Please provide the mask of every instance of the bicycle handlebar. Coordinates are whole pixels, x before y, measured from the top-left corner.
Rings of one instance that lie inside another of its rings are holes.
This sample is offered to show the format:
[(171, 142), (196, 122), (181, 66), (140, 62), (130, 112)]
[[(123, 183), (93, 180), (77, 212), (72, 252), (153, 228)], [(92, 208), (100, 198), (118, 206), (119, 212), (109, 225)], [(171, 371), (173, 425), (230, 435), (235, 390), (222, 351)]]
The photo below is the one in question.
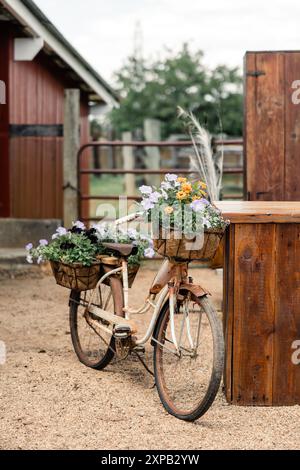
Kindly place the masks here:
[(141, 212), (136, 212), (138, 213), (131, 214), (122, 218), (118, 219), (115, 223), (115, 226), (121, 225), (121, 224), (130, 222), (136, 219), (142, 215), (144, 214)]

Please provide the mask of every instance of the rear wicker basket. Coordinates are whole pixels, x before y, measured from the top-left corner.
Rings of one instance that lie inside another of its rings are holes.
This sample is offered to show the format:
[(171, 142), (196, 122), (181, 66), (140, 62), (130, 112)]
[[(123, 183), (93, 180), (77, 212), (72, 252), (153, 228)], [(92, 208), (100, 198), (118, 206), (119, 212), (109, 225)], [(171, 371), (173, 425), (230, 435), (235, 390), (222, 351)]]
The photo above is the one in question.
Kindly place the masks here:
[(162, 256), (175, 260), (190, 261), (196, 260), (206, 262), (212, 260), (216, 252), (220, 242), (226, 229), (211, 229), (204, 232), (204, 242), (201, 248), (195, 250), (189, 249), (193, 242), (193, 240), (185, 238), (183, 234), (181, 239), (176, 239), (176, 231), (170, 231), (170, 238), (167, 239), (161, 238), (153, 240), (155, 251)]
[(100, 278), (100, 269), (101, 263), (97, 262), (89, 267), (83, 266), (80, 264), (74, 264), (70, 265), (60, 262), (55, 262), (51, 262), (52, 271), (58, 285), (65, 287), (69, 289), (81, 291), (85, 291), (90, 290), (95, 288)]

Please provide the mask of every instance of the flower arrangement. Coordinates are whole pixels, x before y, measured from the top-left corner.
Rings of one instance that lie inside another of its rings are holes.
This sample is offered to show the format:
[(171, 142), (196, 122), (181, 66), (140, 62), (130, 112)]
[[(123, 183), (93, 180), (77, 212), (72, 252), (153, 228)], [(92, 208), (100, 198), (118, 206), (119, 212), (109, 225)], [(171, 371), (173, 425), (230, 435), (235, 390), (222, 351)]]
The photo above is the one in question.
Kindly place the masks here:
[(182, 230), (186, 233), (198, 233), (202, 228), (205, 231), (212, 229), (225, 229), (227, 222), (223, 218), (220, 212), (215, 206), (211, 204), (207, 198), (207, 186), (204, 182), (200, 181), (193, 183), (184, 178), (174, 174), (167, 174), (164, 179), (159, 188), (148, 186), (141, 186), (139, 189), (142, 195), (141, 209), (149, 220), (158, 222), (160, 226), (174, 228), (172, 229)]
[(150, 258), (154, 256), (153, 244), (151, 239), (133, 229), (124, 230), (104, 224), (98, 224), (89, 229), (81, 222), (77, 220), (69, 230), (64, 227), (59, 227), (53, 235), (51, 241), (45, 240), (40, 240), (39, 245), (35, 248), (31, 242), (26, 247), (27, 253), (27, 262), (31, 264), (36, 260), (39, 264), (45, 261), (62, 262), (66, 264), (80, 264), (83, 266), (90, 266), (97, 261), (97, 256), (103, 254), (111, 255), (111, 252), (104, 247), (103, 243), (130, 243), (138, 247), (137, 253), (128, 258), (128, 265), (138, 265), (144, 256)]

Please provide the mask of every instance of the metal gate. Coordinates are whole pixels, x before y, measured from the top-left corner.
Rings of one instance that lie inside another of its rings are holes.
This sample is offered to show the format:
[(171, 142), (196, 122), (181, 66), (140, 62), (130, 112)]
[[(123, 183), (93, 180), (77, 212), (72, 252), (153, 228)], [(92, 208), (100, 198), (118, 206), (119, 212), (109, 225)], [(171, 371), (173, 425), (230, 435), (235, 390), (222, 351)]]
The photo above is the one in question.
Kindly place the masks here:
[[(118, 200), (119, 196), (111, 195), (107, 194), (103, 195), (93, 195), (84, 193), (82, 182), (83, 178), (92, 175), (103, 175), (107, 174), (114, 175), (163, 175), (169, 173), (176, 173), (180, 175), (187, 175), (195, 172), (185, 168), (140, 169), (136, 168), (131, 170), (115, 168), (115, 169), (103, 168), (99, 169), (84, 167), (83, 162), (84, 153), (87, 149), (96, 148), (109, 148), (111, 149), (129, 147), (134, 148), (148, 148), (155, 147), (160, 149), (165, 148), (189, 148), (193, 146), (192, 141), (162, 141), (158, 142), (140, 141), (132, 141), (128, 142), (120, 141), (104, 141), (102, 142), (91, 142), (84, 145), (80, 148), (77, 158), (78, 158), (77, 166), (78, 170), (78, 212), (80, 220), (89, 221), (101, 220), (101, 218), (93, 217), (91, 215), (85, 216), (82, 210), (83, 202), (94, 200)], [(233, 139), (231, 140), (217, 141), (213, 142), (215, 146), (223, 145), (226, 153), (226, 148), (233, 147), (243, 148), (243, 139)], [(243, 164), (233, 167), (224, 167), (224, 174), (239, 175), (244, 175), (244, 169)], [(131, 194), (126, 199), (138, 201), (142, 198)], [(244, 198), (240, 195), (229, 195), (226, 199), (239, 199)]]

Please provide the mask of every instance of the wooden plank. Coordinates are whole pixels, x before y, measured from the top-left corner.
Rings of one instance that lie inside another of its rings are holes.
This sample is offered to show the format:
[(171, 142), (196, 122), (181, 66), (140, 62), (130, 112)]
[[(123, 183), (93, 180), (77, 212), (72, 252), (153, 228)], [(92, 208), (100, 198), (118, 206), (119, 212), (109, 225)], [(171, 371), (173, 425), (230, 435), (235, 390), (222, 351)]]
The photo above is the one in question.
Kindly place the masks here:
[(300, 224), (286, 224), (277, 226), (277, 231), (276, 250), (277, 254), (276, 269), (276, 282), (275, 291), (276, 295), (275, 310), (274, 360), (273, 383), (273, 405), (287, 405), (300, 404), (300, 364), (296, 364), (292, 362), (292, 355), (295, 350), (292, 348), (294, 341), (300, 341), (300, 312), (299, 308), (300, 302)]
[(78, 220), (78, 169), (77, 155), (80, 147), (80, 89), (66, 89), (65, 93), (64, 133), (63, 158), (63, 170), (64, 192), (64, 208), (63, 212), (64, 216), (64, 223), (66, 227), (71, 227), (73, 222)]
[[(284, 73), (284, 54), (255, 53), (255, 65), (252, 55), (249, 55), (249, 59), (246, 63), (246, 74), (248, 73), (246, 81), (246, 94), (249, 95), (246, 99), (247, 110), (245, 127), (247, 144), (246, 143), (247, 179), (247, 190), (250, 200), (284, 200)], [(260, 75), (248, 75), (257, 71)], [(253, 99), (255, 104), (254, 109)]]
[(244, 87), (245, 91), (244, 96), (244, 170), (244, 196), (247, 201), (248, 199), (248, 192), (251, 193), (254, 191), (254, 182), (253, 175), (255, 172), (256, 138), (256, 133), (257, 133), (255, 116), (256, 112), (256, 84), (257, 80), (254, 80), (253, 77), (246, 75), (250, 72), (256, 70), (256, 53), (247, 53), (244, 58)]
[(293, 94), (296, 90), (292, 87), (295, 82), (300, 80), (300, 52), (296, 53), (285, 53), (285, 192), (284, 199), (292, 201), (300, 200), (300, 174), (298, 170), (300, 163), (300, 103), (296, 103), (292, 101)]
[(233, 357), (232, 386), (233, 397), (232, 401), (237, 404), (270, 405), (272, 401), (273, 346), (274, 320), (274, 296), (275, 282), (273, 257), (275, 246), (275, 224), (235, 224), (234, 291)]
[(224, 385), (225, 395), (228, 402), (232, 402), (232, 352), (233, 335), (234, 313), (234, 247), (235, 225), (231, 225), (227, 231), (225, 237), (225, 258), (224, 265), (223, 288), (223, 325), (225, 340), (225, 358), (224, 381)]
[(286, 223), (293, 222), (298, 223), (300, 220), (300, 202), (291, 202), (285, 201), (281, 202), (267, 201), (219, 201), (214, 203), (222, 212), (224, 217), (229, 219), (233, 223), (254, 223), (258, 222), (263, 223)]

